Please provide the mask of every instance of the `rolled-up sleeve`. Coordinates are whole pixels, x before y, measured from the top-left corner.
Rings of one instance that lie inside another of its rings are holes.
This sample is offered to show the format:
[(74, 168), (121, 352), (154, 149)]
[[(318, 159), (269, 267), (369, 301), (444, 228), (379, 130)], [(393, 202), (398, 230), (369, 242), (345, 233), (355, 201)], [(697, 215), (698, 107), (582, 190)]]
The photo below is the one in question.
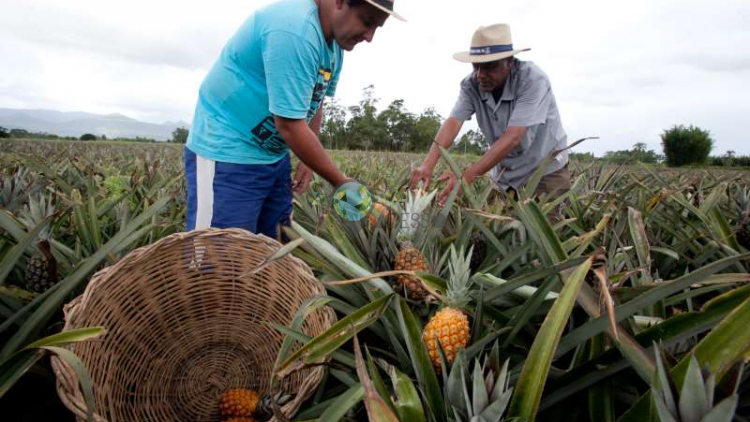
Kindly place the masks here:
[(464, 83), (462, 83), (458, 99), (455, 104), (450, 114), (450, 116), (455, 118), (463, 122), (471, 119), (471, 117), (475, 112), (474, 106), (472, 101), (471, 94), (466, 87)]
[(508, 123), (508, 127), (516, 126), (528, 127), (534, 125), (544, 123), (546, 120), (552, 98), (552, 94), (550, 82), (545, 75), (538, 75), (523, 82), (516, 95), (515, 104)]

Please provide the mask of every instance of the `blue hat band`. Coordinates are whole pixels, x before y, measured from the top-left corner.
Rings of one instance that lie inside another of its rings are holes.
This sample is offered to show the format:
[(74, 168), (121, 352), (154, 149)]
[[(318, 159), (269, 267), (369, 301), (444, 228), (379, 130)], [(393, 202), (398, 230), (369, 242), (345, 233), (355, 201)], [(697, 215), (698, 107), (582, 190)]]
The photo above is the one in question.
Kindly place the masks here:
[(488, 55), (505, 52), (513, 51), (513, 47), (511, 43), (507, 45), (496, 45), (479, 47), (475, 47), (470, 49), (470, 55), (475, 56)]

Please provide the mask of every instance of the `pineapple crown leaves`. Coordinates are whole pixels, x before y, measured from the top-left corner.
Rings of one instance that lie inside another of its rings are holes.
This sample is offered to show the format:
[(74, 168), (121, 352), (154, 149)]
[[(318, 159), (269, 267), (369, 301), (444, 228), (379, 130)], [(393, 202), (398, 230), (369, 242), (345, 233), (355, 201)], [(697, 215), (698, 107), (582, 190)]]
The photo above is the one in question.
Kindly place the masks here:
[(447, 304), (452, 307), (459, 308), (463, 308), (469, 301), (469, 291), (472, 284), (470, 264), (471, 266), (471, 258), (473, 251), (473, 245), (465, 255), (462, 247), (458, 252), (452, 243), (450, 249), (450, 260), (448, 264), (449, 272), (447, 295)]
[(13, 213), (20, 209), (23, 203), (30, 193), (34, 193), (41, 188), (37, 185), (33, 186), (29, 177), (29, 170), (25, 168), (15, 168), (12, 175), (3, 174), (0, 180), (0, 208), (3, 208)]
[(446, 401), (451, 408), (456, 421), (485, 422), (500, 422), (512, 396), (513, 388), (509, 388), (509, 363), (507, 359), (500, 368), (499, 349), (497, 342), (490, 353), (486, 356), (481, 364), (477, 358), (473, 363), (472, 376), (468, 378), (469, 366), (464, 352), (460, 352), (451, 369), (446, 386)]
[[(742, 365), (735, 365), (734, 376), (725, 377), (729, 385), (722, 385), (718, 390), (727, 392), (726, 397), (717, 398), (715, 395), (717, 388), (715, 375), (711, 374), (706, 370), (702, 372), (695, 355), (691, 355), (681, 390), (678, 394), (675, 382), (671, 377), (664, 363), (663, 349), (657, 347), (655, 352), (657, 366), (652, 388), (653, 401), (660, 419), (663, 422), (731, 422), (738, 403), (737, 387), (741, 378)], [(719, 403), (714, 407), (715, 401)]]
[[(41, 194), (39, 196), (30, 196), (27, 206), (24, 210), (24, 215), (18, 219), (29, 229), (34, 227), (41, 223), (47, 218), (53, 215), (57, 212), (56, 206), (53, 202), (51, 195), (48, 199), (45, 195)], [(42, 230), (39, 235), (39, 239), (47, 239), (49, 235), (49, 222)]]
[(410, 190), (407, 194), (407, 200), (402, 210), (400, 229), (396, 239), (400, 242), (407, 242), (413, 240), (415, 232), (419, 227), (421, 220), (421, 216), (423, 212), (429, 205), (431, 201), (437, 193), (437, 189), (425, 195), (423, 190), (419, 189), (415, 194)]

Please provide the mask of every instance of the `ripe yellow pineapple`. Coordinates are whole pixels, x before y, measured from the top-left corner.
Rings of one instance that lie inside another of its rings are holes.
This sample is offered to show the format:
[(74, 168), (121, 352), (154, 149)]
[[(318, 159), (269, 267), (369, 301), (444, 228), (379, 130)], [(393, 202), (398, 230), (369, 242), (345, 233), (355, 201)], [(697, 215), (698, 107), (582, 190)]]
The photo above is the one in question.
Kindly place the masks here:
[[(407, 271), (426, 272), (430, 270), (423, 253), (413, 245), (414, 236), (422, 221), (422, 213), (427, 207), (437, 192), (437, 190), (423, 196), (420, 189), (416, 194), (408, 193), (408, 200), (402, 214), (402, 219), (397, 238), (399, 245), (399, 250), (394, 259), (394, 269), (398, 271)], [(427, 296), (427, 292), (423, 287), (420, 279), (415, 276), (402, 274), (395, 277), (396, 289), (400, 292), (405, 292), (408, 297), (414, 300), (422, 300)]]
[(462, 250), (459, 254), (451, 244), (449, 268), (450, 276), (448, 282), (447, 299), (444, 307), (437, 312), (427, 323), (422, 336), (432, 362), (436, 368), (441, 368), (441, 363), (436, 338), (443, 350), (448, 366), (452, 363), (460, 349), (466, 348), (470, 337), (469, 320), (463, 309), (469, 301), (468, 295), (471, 284), (471, 272), (470, 267), (471, 263), (472, 247), (464, 258)]
[(240, 388), (235, 388), (227, 391), (222, 395), (219, 406), (220, 413), (223, 418), (233, 418), (228, 421), (241, 422), (248, 422), (267, 421), (271, 419), (273, 415), (273, 409), (274, 403), (280, 407), (290, 401), (292, 397), (281, 392), (274, 395), (266, 395), (260, 396), (259, 393), (253, 390)]
[(227, 391), (223, 394), (219, 406), (220, 413), (222, 417), (247, 417), (251, 416), (255, 413), (260, 397), (256, 391), (247, 389), (235, 388)]

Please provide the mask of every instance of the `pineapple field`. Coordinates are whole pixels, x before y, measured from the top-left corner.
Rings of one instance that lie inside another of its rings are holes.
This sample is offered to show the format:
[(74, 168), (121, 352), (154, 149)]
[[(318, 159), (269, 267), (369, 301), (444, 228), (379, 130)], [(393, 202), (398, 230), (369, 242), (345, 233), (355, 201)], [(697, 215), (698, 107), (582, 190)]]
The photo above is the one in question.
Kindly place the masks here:
[[(303, 302), (289, 326), (268, 325), (285, 339), (269, 380), (248, 379), (226, 391), (206, 389), (216, 404), (211, 421), (285, 420), (279, 409), (299, 392), (275, 390), (284, 377), (301, 368), (322, 368), (322, 379), (291, 420), (343, 421), (488, 422), (513, 421), (750, 422), (750, 270), (750, 172), (703, 168), (675, 169), (657, 166), (570, 162), (573, 189), (559, 197), (533, 197), (539, 174), (514, 196), (494, 191), (487, 177), (452, 193), (444, 207), (435, 203), (436, 186), (408, 192), (408, 172), (424, 158), (421, 154), (330, 151), (341, 171), (368, 187), (374, 206), (368, 217), (354, 223), (338, 217), (331, 203), (334, 189), (317, 176), (306, 193), (295, 197), (293, 223), (284, 229), (285, 245), (266, 262), (294, 257), (304, 262), (327, 293)], [(66, 304), (82, 294), (94, 273), (117, 263), (130, 252), (184, 231), (186, 198), (181, 145), (1, 139), (0, 144), (0, 413), (3, 420), (76, 420), (58, 397), (51, 355), (75, 368), (87, 404), (93, 404), (96, 390), (81, 360), (70, 352), (70, 345), (98, 341), (106, 326), (63, 331)], [(302, 327), (306, 316), (323, 308), (334, 310), (337, 321), (321, 334), (308, 337)], [(459, 172), (473, 158), (444, 151), (436, 175), (445, 170)], [(169, 346), (169, 336), (144, 342)], [(20, 403), (38, 402), (34, 409)]]

